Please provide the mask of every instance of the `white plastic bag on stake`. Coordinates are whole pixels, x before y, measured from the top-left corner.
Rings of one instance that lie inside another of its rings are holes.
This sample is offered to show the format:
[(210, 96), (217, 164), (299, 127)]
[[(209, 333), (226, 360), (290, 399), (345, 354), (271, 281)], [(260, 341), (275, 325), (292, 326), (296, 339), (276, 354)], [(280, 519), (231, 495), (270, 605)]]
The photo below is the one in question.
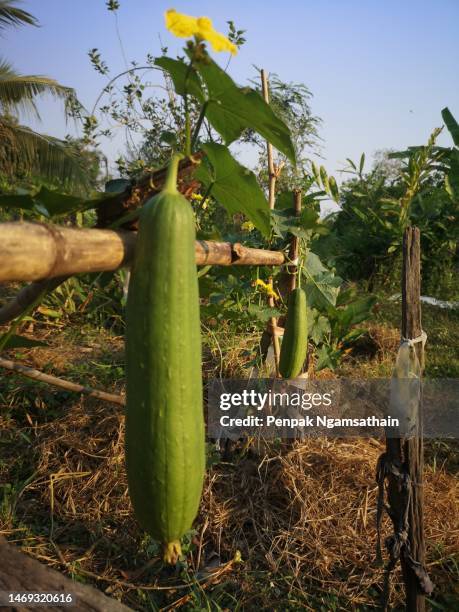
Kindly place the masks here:
[(421, 380), (422, 368), (417, 356), (415, 344), (422, 342), (422, 357), (427, 336), (423, 331), (421, 335), (414, 339), (408, 339), (402, 338), (397, 355), (396, 362), (391, 381), (389, 416), (398, 419), (399, 423), (398, 433), (397, 437), (411, 437), (417, 433), (419, 408), (421, 396)]

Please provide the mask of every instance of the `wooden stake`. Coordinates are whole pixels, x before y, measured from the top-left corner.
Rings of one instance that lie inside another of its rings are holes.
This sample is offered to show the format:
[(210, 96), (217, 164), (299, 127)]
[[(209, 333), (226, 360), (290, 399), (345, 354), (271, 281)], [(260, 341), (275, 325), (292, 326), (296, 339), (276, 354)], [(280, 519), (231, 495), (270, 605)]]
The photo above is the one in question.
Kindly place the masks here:
[[(423, 445), (422, 413), (419, 409), (417, 433), (408, 439), (386, 439), (387, 454), (391, 462), (402, 466), (411, 483), (411, 494), (408, 513), (409, 532), (408, 537), (410, 556), (424, 567), (425, 549), (423, 523)], [(419, 337), (422, 331), (421, 320), (420, 289), (421, 282), (420, 267), (420, 233), (418, 228), (410, 227), (405, 230), (403, 241), (402, 302), (402, 319), (401, 332), (403, 338), (412, 339)], [(419, 587), (418, 577), (402, 555), (401, 561), (406, 593), (406, 611), (411, 612), (425, 612), (425, 597)], [(388, 477), (388, 500), (396, 521), (403, 511), (399, 480), (393, 476)], [(422, 343), (416, 343), (415, 347), (420, 365), (422, 362)], [(396, 530), (399, 526), (394, 524)]]
[[(418, 228), (410, 227), (405, 230), (403, 244), (402, 301), (402, 337), (407, 338), (418, 338), (422, 331), (420, 293), (421, 285), (420, 262), (420, 232)], [(409, 511), (409, 541), (412, 558), (423, 565), (425, 561), (425, 547), (423, 525), (423, 475), (424, 461), (422, 415), (420, 409), (417, 435), (405, 441), (404, 446), (404, 455), (406, 468), (412, 483), (412, 493)], [(425, 596), (419, 591), (417, 578), (413, 571), (402, 563), (406, 588), (406, 609), (410, 612), (423, 612), (425, 608)], [(415, 346), (419, 363), (423, 363), (422, 354), (423, 346), (418, 342)]]

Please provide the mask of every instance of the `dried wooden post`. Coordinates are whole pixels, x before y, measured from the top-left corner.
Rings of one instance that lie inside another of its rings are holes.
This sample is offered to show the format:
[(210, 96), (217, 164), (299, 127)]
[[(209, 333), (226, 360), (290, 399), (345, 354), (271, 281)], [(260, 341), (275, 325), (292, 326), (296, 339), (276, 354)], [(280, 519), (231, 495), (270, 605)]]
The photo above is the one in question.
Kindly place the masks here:
[(65, 576), (23, 553), (14, 545), (7, 542), (4, 537), (0, 536), (0, 557), (2, 561), (0, 568), (0, 608), (5, 612), (35, 609), (24, 604), (15, 603), (8, 606), (7, 593), (18, 592), (47, 593), (72, 594), (74, 603), (70, 606), (63, 604), (45, 604), (36, 609), (44, 611), (53, 612), (73, 610), (84, 612), (128, 612), (132, 609), (112, 598), (108, 597), (94, 587), (80, 583)]
[[(386, 454), (389, 462), (393, 465), (402, 467), (402, 471), (409, 479), (411, 493), (409, 498), (408, 515), (408, 547), (403, 550), (400, 557), (406, 592), (406, 611), (411, 612), (425, 612), (425, 596), (421, 587), (424, 582), (427, 592), (431, 586), (430, 580), (425, 573), (420, 577), (416, 575), (414, 568), (405, 555), (406, 552), (419, 565), (417, 571), (424, 570), (425, 552), (423, 525), (423, 445), (422, 412), (420, 407), (418, 414), (417, 427), (414, 435), (405, 439), (394, 438), (386, 440)], [(403, 339), (416, 339), (422, 334), (421, 319), (420, 290), (421, 279), (420, 270), (420, 233), (418, 228), (410, 227), (405, 230), (403, 241), (402, 302), (402, 320), (401, 331)], [(393, 514), (394, 529), (397, 534), (406, 498), (402, 493), (400, 486), (400, 479), (393, 474), (388, 474), (388, 501)], [(414, 345), (420, 365), (422, 363), (423, 343), (418, 342)]]
[[(418, 414), (418, 433), (404, 442), (404, 453), (405, 465), (412, 482), (412, 491), (409, 512), (409, 539), (411, 555), (413, 559), (424, 565), (425, 559), (425, 547), (423, 525), (423, 472), (424, 462), (422, 414), (421, 409)], [(421, 284), (420, 263), (420, 232), (418, 228), (410, 227), (405, 230), (403, 245), (402, 300), (402, 338), (418, 338), (422, 331), (420, 293)], [(420, 591), (417, 578), (412, 569), (402, 562), (406, 591), (406, 607), (408, 611), (421, 612), (425, 610), (425, 595)], [(420, 364), (423, 363), (422, 353), (423, 347), (421, 343), (416, 343), (415, 348)]]
[[(269, 191), (268, 200), (270, 210), (273, 210), (275, 205), (275, 192), (277, 176), (274, 165), (273, 154), (273, 148), (270, 142), (267, 141), (268, 172), (269, 174)], [(276, 376), (279, 377), (279, 372), (280, 350), (279, 339), (276, 333), (277, 325), (276, 317), (271, 317), (269, 321), (269, 328), (272, 338), (274, 353), (276, 373)], [(265, 102), (269, 104), (269, 95), (268, 78), (266, 72), (262, 68), (261, 73), (262, 92)], [(269, 307), (274, 308), (275, 304), (273, 296), (269, 296), (268, 301)], [(271, 275), (268, 280), (269, 285), (272, 287), (273, 283), (273, 279)]]

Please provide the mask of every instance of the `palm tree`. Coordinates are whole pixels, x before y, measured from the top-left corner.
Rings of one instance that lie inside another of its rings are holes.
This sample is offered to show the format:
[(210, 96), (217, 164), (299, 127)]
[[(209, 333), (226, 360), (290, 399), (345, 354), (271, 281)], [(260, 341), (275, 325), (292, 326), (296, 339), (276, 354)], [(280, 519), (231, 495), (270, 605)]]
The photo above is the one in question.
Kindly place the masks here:
[[(50, 136), (38, 133), (28, 127), (19, 124), (17, 117), (18, 112), (25, 112), (40, 118), (36, 104), (37, 97), (43, 94), (49, 94), (64, 101), (67, 112), (72, 104), (78, 103), (73, 89), (61, 85), (56, 81), (47, 77), (38, 75), (20, 75), (6, 60), (0, 59), (0, 173), (10, 176), (25, 174), (37, 174), (48, 179), (58, 179), (70, 186), (84, 186), (86, 182), (77, 151), (69, 143)], [(0, 0), (0, 31), (6, 27), (27, 24), (37, 26), (37, 20), (29, 13), (19, 8), (17, 0)]]

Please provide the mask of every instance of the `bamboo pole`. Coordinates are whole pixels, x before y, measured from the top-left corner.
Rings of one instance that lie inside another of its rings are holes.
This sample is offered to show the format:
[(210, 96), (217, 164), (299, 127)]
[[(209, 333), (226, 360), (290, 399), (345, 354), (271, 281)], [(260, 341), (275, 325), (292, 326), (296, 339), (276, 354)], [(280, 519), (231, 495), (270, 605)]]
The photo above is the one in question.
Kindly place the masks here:
[[(268, 176), (269, 182), (268, 186), (269, 192), (269, 197), (268, 201), (270, 210), (274, 209), (275, 203), (275, 190), (277, 177), (274, 164), (273, 155), (273, 148), (271, 143), (267, 141), (268, 172)], [(265, 101), (269, 105), (269, 91), (268, 76), (263, 68), (261, 71), (262, 93)]]
[(10, 370), (37, 381), (42, 382), (70, 391), (86, 395), (123, 406), (125, 405), (125, 398), (119, 395), (113, 394), (98, 390), (47, 374), (33, 368), (0, 357), (0, 367)]
[[(275, 194), (277, 175), (275, 169), (273, 157), (273, 148), (271, 143), (267, 140), (268, 175), (269, 173), (268, 196), (269, 207), (272, 211), (275, 206)], [(269, 321), (270, 332), (272, 337), (275, 361), (276, 375), (278, 378), (280, 375), (279, 371), (280, 351), (279, 339), (276, 333), (277, 325), (276, 317), (271, 317)], [(264, 69), (261, 69), (261, 75), (262, 91), (265, 102), (269, 105), (269, 91), (268, 78)], [(268, 301), (269, 308), (274, 308), (275, 304), (273, 296), (269, 296)], [(270, 286), (272, 287), (273, 283), (273, 279), (271, 275), (268, 280)]]
[[(0, 225), (0, 282), (13, 281), (33, 281), (84, 273), (118, 269), (131, 263), (133, 256), (136, 239), (136, 232), (95, 229), (79, 229), (36, 223), (7, 222)], [(205, 241), (196, 241), (196, 264), (201, 265), (269, 265), (282, 266), (285, 260), (283, 253), (245, 247), (239, 244)]]
[[(127, 209), (131, 211), (130, 200), (135, 199), (135, 207), (143, 203), (151, 196), (158, 192), (164, 183), (167, 168), (162, 168), (142, 177), (137, 183), (130, 183), (127, 188), (112, 199), (101, 202), (97, 210), (97, 222), (96, 229), (116, 229), (120, 218), (125, 215)], [(0, 326), (8, 323), (26, 311), (37, 299), (41, 294), (45, 295), (54, 290), (67, 280), (72, 275), (66, 275), (58, 277), (47, 278), (33, 282), (29, 285), (22, 288), (14, 298), (0, 308)], [(184, 181), (204, 154), (199, 152), (191, 157), (181, 160), (179, 164), (179, 180)], [(132, 228), (122, 225), (120, 229), (130, 229), (136, 231), (138, 220), (132, 222)], [(126, 225), (130, 226), (131, 222)]]

